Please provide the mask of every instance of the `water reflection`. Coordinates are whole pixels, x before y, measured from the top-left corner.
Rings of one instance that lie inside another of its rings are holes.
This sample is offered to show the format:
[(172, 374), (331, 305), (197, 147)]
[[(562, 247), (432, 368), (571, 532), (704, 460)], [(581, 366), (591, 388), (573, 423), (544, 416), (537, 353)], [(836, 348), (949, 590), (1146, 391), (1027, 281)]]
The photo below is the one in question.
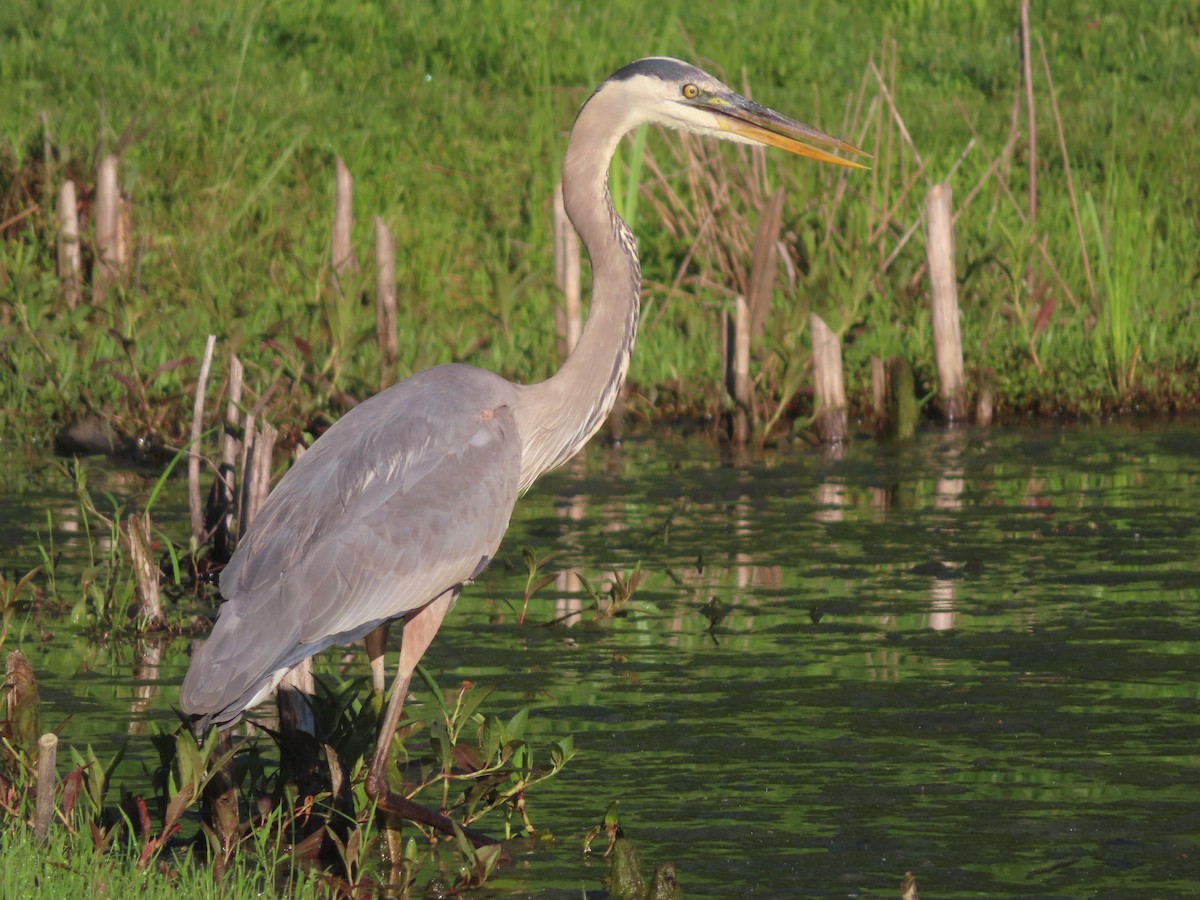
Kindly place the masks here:
[[(596, 445), (585, 459), (543, 481), (519, 504), (499, 561), (466, 591), (425, 661), (445, 686), (460, 678), (501, 685), (487, 702), (500, 714), (534, 703), (531, 729), (573, 736), (584, 753), (559, 781), (528, 800), (536, 822), (560, 836), (558, 847), (523, 864), (499, 885), (515, 894), (578, 895), (581, 881), (596, 887), (572, 848), (612, 799), (622, 799), (622, 819), (648, 858), (676, 861), (685, 889), (697, 896), (783, 896), (891, 892), (908, 868), (933, 895), (1179, 895), (1198, 853), (1193, 803), (1178, 787), (1193, 782), (1198, 709), (1195, 552), (1200, 545), (1200, 425), (1185, 421), (1158, 430), (1129, 427), (932, 432), (898, 447), (853, 442), (842, 460), (797, 447), (726, 461), (705, 441), (627, 439), (617, 454)], [(142, 649), (111, 644), (66, 619), (84, 569), (78, 505), (61, 476), (0, 474), (0, 564), (6, 572), (28, 570), (47, 536), (56, 541), (59, 602), (23, 600), (7, 646), (21, 645), (44, 683), (49, 723), (65, 721), (63, 741), (102, 749), (135, 734), (121, 777), (135, 790), (148, 754), (136, 738), (154, 727), (170, 728), (187, 652), (184, 640)], [(641, 563), (644, 578), (625, 611), (598, 623), (584, 580), (602, 593)], [(521, 549), (546, 557), (549, 583), (531, 598), (525, 624), (517, 622), (528, 582)], [(319, 660), (320, 677), (367, 676), (364, 654), (355, 648)], [(93, 490), (136, 505), (146, 483), (94, 471)], [(181, 488), (155, 519), (186, 540)], [(715, 596), (725, 612), (710, 622), (705, 609)]]

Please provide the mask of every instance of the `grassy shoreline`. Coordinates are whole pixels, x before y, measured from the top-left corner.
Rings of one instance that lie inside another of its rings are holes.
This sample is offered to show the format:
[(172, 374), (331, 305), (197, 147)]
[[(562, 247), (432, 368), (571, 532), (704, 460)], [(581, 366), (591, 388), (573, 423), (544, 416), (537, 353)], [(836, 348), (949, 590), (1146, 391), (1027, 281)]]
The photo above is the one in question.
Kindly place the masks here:
[[(560, 3), (399, 7), (226, 3), (214, 8), (153, 3), (78, 10), (58, 0), (16, 0), (1, 12), (0, 239), (0, 420), (7, 430), (35, 442), (81, 411), (96, 410), (126, 432), (176, 439), (189, 410), (205, 334), (218, 334), (216, 384), (232, 351), (247, 364), (250, 403), (272, 390), (268, 416), (292, 425), (378, 389), (381, 377), (371, 304), (370, 219), (379, 214), (396, 233), (400, 306), (400, 360), (389, 380), (450, 359), (469, 362), (524, 382), (545, 378), (557, 364), (549, 207), (567, 127), (587, 91), (617, 65), (647, 53), (669, 53), (709, 64), (768, 104), (862, 143), (877, 156), (874, 171), (850, 178), (770, 154), (761, 169), (732, 148), (703, 152), (704, 178), (688, 175), (696, 150), (650, 133), (643, 158), (627, 143), (617, 164), (621, 178), (640, 171), (642, 192), (618, 191), (641, 243), (646, 281), (644, 322), (630, 375), (634, 417), (716, 414), (720, 409), (719, 317), (745, 285), (761, 203), (777, 186), (787, 189), (781, 235), (789, 259), (776, 278), (770, 325), (751, 353), (758, 400), (767, 419), (780, 407), (783, 425), (809, 415), (807, 312), (818, 310), (843, 338), (851, 403), (869, 405), (869, 356), (903, 355), (915, 365), (919, 394), (931, 391), (933, 370), (920, 214), (927, 182), (951, 172), (957, 199), (979, 190), (961, 214), (955, 239), (968, 374), (995, 371), (1000, 415), (1170, 411), (1200, 406), (1200, 328), (1194, 224), (1200, 216), (1200, 164), (1186, 151), (1200, 133), (1200, 4), (1191, 1), (1130, 11), (1124, 4), (1062, 2), (1034, 11), (1034, 48), (1043, 43), (1055, 90), (1053, 101), (1035, 49), (1037, 223), (1026, 222), (1027, 131), (1008, 144), (1022, 103), (1016, 4), (898, 2), (865, 19), (849, 3), (780, 12), (770, 3), (715, 9), (594, 11)], [(131, 225), (132, 262), (114, 296), (67, 310), (55, 274), (54, 193), (67, 176), (79, 184), (85, 259), (92, 252), (90, 218), (97, 157), (117, 151)], [(355, 245), (361, 270), (337, 292), (329, 287), (328, 243), (334, 156), (344, 157), (355, 176)], [(706, 238), (697, 212), (716, 185), (727, 192)], [(1071, 204), (1057, 130), (1061, 122), (1077, 203)]]

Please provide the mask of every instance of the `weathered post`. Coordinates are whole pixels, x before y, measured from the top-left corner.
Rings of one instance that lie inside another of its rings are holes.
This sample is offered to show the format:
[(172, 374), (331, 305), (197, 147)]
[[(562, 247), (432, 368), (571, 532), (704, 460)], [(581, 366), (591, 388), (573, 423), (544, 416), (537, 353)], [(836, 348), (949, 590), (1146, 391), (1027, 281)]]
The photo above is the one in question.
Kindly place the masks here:
[(578, 235), (566, 214), (560, 182), (554, 193), (554, 240), (556, 281), (564, 296), (563, 314), (560, 321), (559, 332), (563, 359), (569, 356), (577, 343), (582, 330), (581, 293), (581, 261)]
[(826, 444), (834, 445), (844, 443), (848, 438), (848, 421), (844, 385), (841, 347), (839, 338), (816, 313), (810, 313), (815, 402), (815, 429), (821, 441)]
[(48, 836), (49, 827), (53, 817), (56, 786), (56, 761), (58, 738), (52, 731), (41, 736), (38, 743), (37, 792), (35, 818), (35, 840), (39, 843), (44, 843)]
[(100, 161), (97, 173), (96, 197), (94, 208), (96, 257), (93, 272), (93, 301), (99, 303), (106, 299), (109, 289), (116, 280), (120, 267), (120, 199), (118, 181), (118, 158), (109, 154)]
[(79, 225), (75, 184), (69, 179), (63, 183), (58, 196), (57, 207), (58, 230), (57, 251), (57, 269), (65, 300), (69, 309), (77, 308), (81, 297), (81, 259)]
[(210, 374), (216, 339), (215, 335), (208, 335), (203, 358), (198, 378), (193, 408), (188, 458), (188, 494), (193, 548), (198, 550), (205, 540), (206, 535), (204, 510), (201, 500), (200, 477), (200, 465), (202, 457), (200, 443), (202, 433), (207, 382)]
[(886, 368), (887, 398), (887, 435), (893, 439), (908, 440), (914, 436), (919, 416), (919, 410), (915, 393), (915, 382), (911, 367), (902, 357), (893, 357), (888, 362)]
[(952, 423), (966, 418), (965, 384), (954, 259), (952, 196), (949, 184), (943, 182), (933, 185), (926, 198), (927, 256), (931, 287), (933, 336), (941, 405), (946, 419)]
[(377, 338), (382, 370), (380, 381), (381, 390), (391, 384), (398, 355), (397, 328), (397, 298), (395, 264), (395, 244), (393, 236), (381, 217), (376, 216), (374, 220), (376, 271), (376, 292)]
[(352, 193), (353, 179), (343, 160), (337, 156), (335, 166), (335, 205), (331, 244), (331, 261), (333, 285), (339, 287), (342, 274), (352, 273), (356, 267), (352, 244)]
[(154, 563), (152, 550), (150, 514), (146, 511), (143, 515), (131, 514), (126, 519), (126, 531), (136, 583), (135, 593), (138, 600), (140, 621), (144, 627), (157, 629), (166, 626), (166, 618), (162, 610), (159, 580), (159, 569)]

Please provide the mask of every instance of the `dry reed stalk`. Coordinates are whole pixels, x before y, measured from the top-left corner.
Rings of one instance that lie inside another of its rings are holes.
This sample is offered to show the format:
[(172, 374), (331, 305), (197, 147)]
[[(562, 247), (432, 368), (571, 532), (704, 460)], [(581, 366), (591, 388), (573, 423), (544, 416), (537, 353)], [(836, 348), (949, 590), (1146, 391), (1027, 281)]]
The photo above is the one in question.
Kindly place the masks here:
[(815, 403), (815, 429), (822, 442), (828, 444), (843, 444), (848, 439), (848, 423), (841, 346), (839, 338), (816, 313), (810, 313)]
[(54, 812), (54, 801), (57, 781), (56, 774), (56, 762), (59, 737), (51, 731), (42, 735), (38, 742), (37, 790), (34, 833), (37, 843), (45, 843)]
[(203, 423), (206, 388), (210, 372), (216, 338), (215, 335), (209, 335), (207, 341), (198, 379), (192, 417), (188, 459), (188, 494), (193, 547), (198, 549), (204, 542), (206, 535), (204, 510), (201, 503), (200, 478), (201, 449), (200, 445)]
[(749, 305), (751, 314), (750, 331), (752, 340), (763, 335), (769, 316), (771, 300), (778, 270), (778, 246), (782, 229), (782, 215), (786, 190), (779, 188), (772, 195), (761, 213), (755, 235), (753, 257), (749, 278)]
[(735, 306), (732, 318), (727, 321), (728, 340), (726, 350), (729, 360), (727, 366), (728, 378), (727, 387), (735, 404), (732, 423), (732, 439), (735, 445), (742, 446), (748, 443), (752, 405), (752, 384), (749, 375), (750, 337), (750, 308), (744, 297), (740, 295), (735, 298)]
[(126, 533), (129, 544), (133, 571), (136, 579), (135, 594), (138, 600), (139, 618), (144, 628), (157, 629), (166, 627), (167, 621), (162, 609), (159, 580), (160, 572), (153, 559), (150, 516), (148, 512), (140, 516), (131, 513), (126, 519)]
[(118, 158), (109, 154), (100, 160), (97, 173), (96, 199), (94, 208), (96, 257), (93, 273), (93, 301), (99, 303), (105, 300), (111, 286), (115, 283), (120, 267), (119, 247), (120, 241), (120, 201), (118, 181)]
[(1071, 165), (1062, 122), (1058, 107), (1055, 89), (1043, 42), (1039, 35), (1038, 44), (1049, 93), (1050, 100), (1066, 177), (1068, 191), (1079, 241), (1082, 260), (1093, 311), (1097, 310), (1097, 296), (1092, 274), (1089, 255), (1073, 181)]
[(946, 419), (953, 422), (966, 418), (965, 384), (955, 272), (951, 189), (948, 183), (941, 182), (931, 188), (926, 201), (928, 270), (930, 275), (934, 350), (939, 380), (939, 393)]
[(341, 157), (337, 157), (335, 163), (335, 203), (331, 242), (331, 262), (334, 287), (339, 287), (341, 276), (355, 272), (357, 265), (353, 254), (352, 237), (352, 200), (353, 178)]
[(382, 367), (380, 382), (381, 390), (391, 383), (398, 356), (397, 317), (397, 297), (395, 263), (395, 244), (393, 236), (381, 217), (375, 216), (374, 221), (376, 280), (377, 341)]
[[(1060, 288), (1076, 311), (1080, 308), (1079, 302), (1064, 280), (1049, 254), (1043, 239), (1035, 242), (1035, 247), (1055, 278)], [(995, 177), (1000, 188), (1020, 222), (1027, 224), (1027, 219), (1024, 211), (1012, 193), (1001, 167), (995, 171)], [(971, 131), (986, 161), (992, 163), (992, 158), (978, 136), (973, 124), (960, 104), (959, 109), (968, 127)], [(1015, 133), (1006, 146), (1012, 146), (1015, 142)], [(1031, 239), (1036, 238), (1036, 232), (1031, 232)]]
[[(1033, 91), (1029, 9), (1029, 0), (1022, 0), (1020, 13), (1021, 51), (1021, 79), (1024, 87), (1028, 133), (1028, 219), (1031, 225), (1036, 227), (1037, 215), (1037, 174), (1036, 167), (1037, 157), (1035, 103)], [(1032, 282), (1029, 287), (1032, 293)]]
[[(922, 166), (922, 159), (895, 104), (891, 93), (881, 73), (872, 59), (868, 64), (879, 86), (884, 99), (890, 110), (898, 131), (918, 165)], [(930, 180), (926, 179), (927, 185)]]
[(65, 301), (69, 309), (77, 308), (81, 298), (81, 254), (76, 192), (74, 182), (69, 179), (63, 183), (58, 196), (57, 207), (58, 230), (57, 247), (57, 273), (61, 283)]

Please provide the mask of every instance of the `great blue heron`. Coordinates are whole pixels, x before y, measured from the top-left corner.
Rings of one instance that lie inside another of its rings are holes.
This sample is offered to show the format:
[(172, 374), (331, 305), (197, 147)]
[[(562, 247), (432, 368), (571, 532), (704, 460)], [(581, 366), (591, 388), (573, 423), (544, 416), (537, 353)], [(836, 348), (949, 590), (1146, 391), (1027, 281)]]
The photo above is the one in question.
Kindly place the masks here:
[(619, 138), (638, 125), (653, 124), (739, 142), (769, 145), (824, 162), (859, 167), (803, 141), (858, 154), (857, 147), (749, 101), (700, 69), (671, 58), (650, 58), (634, 62), (611, 75), (581, 107), (567, 146), (562, 180), (565, 209), (586, 246), (593, 270), (593, 296), (587, 323), (575, 349), (558, 373), (540, 384), (520, 385), (468, 365), (450, 364), (423, 371), (370, 398), (339, 419), (288, 472), (272, 492), (219, 579), (224, 601), (210, 637), (194, 655), (179, 700), (200, 730), (228, 727), (273, 691), (289, 668), (332, 645), (356, 641), (389, 621), (404, 620), (399, 665), (366, 781), (367, 793), (382, 807), (410, 817), (414, 806), (389, 790), (386, 774), (394, 735), (414, 670), (464, 585), (478, 576), (495, 556), (518, 496), (542, 474), (568, 461), (604, 423), (627, 371), (639, 314), (640, 270), (634, 237), (612, 206), (607, 173)]

